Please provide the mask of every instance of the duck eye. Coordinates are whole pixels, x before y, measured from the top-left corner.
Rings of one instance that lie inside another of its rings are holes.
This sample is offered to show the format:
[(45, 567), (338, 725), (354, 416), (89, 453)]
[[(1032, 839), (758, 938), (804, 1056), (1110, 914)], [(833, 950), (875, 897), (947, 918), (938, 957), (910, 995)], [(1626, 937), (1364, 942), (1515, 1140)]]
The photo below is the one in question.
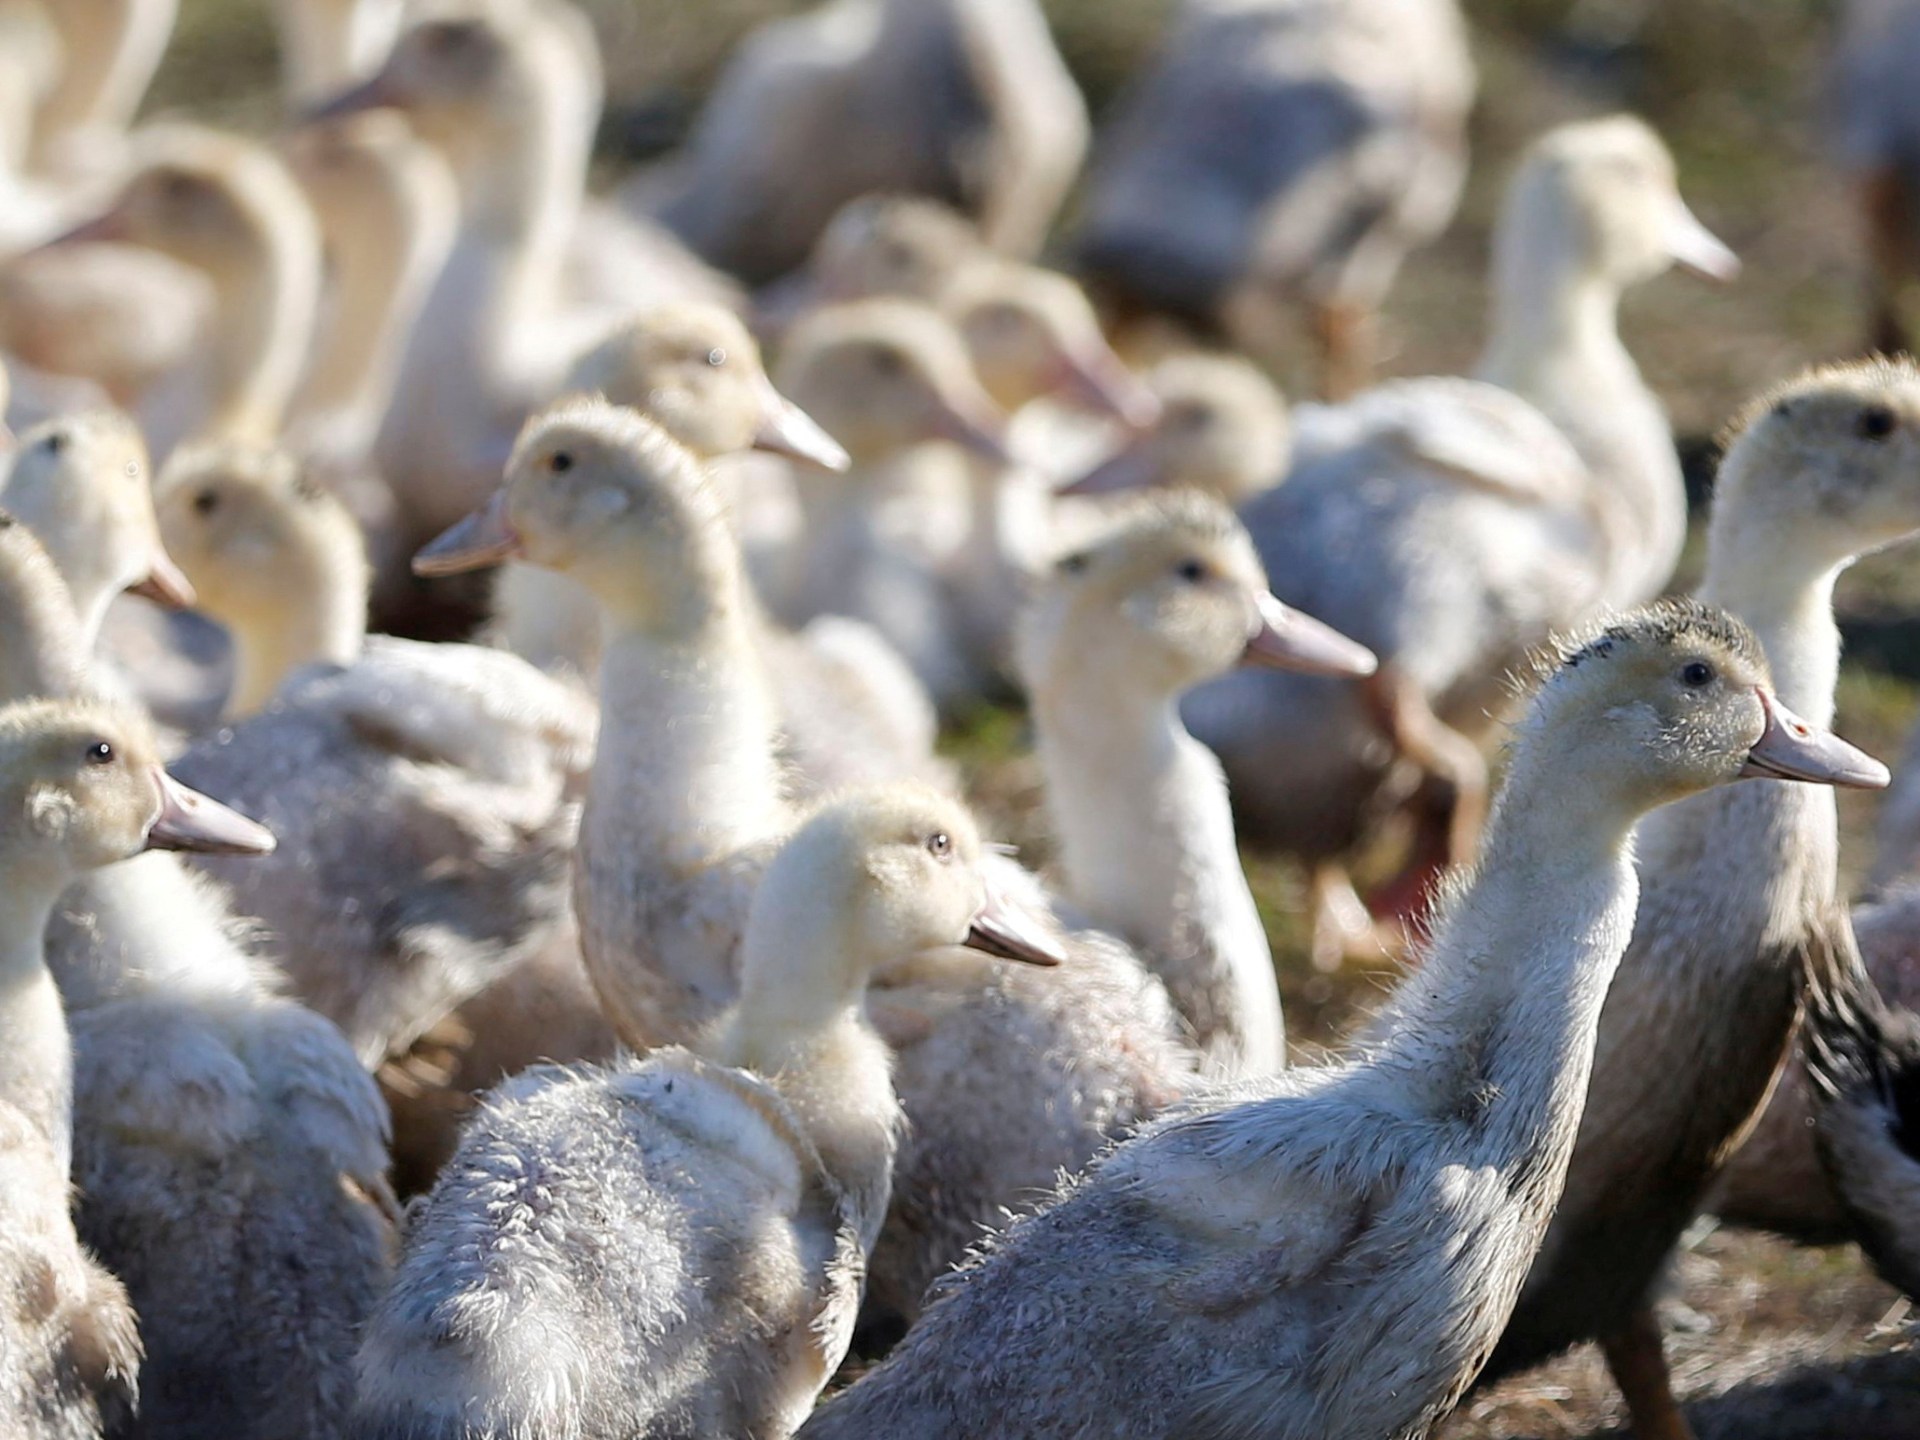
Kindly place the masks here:
[(1884, 405), (1871, 405), (1860, 411), (1855, 424), (1856, 434), (1867, 440), (1878, 441), (1885, 439), (1897, 428), (1897, 418), (1891, 408)]
[(103, 766), (113, 762), (116, 755), (112, 746), (107, 740), (96, 740), (87, 745), (84, 755), (86, 763), (93, 766)]
[(551, 472), (557, 474), (564, 474), (571, 470), (574, 464), (574, 459), (568, 451), (557, 451), (549, 459), (548, 466)]
[(43, 450), (49, 455), (58, 456), (66, 449), (68, 438), (65, 433), (57, 430), (47, 434), (40, 443)]
[(925, 845), (928, 852), (936, 859), (944, 862), (950, 859), (953, 847), (950, 835), (945, 832), (935, 832), (927, 838)]
[(903, 374), (906, 368), (902, 357), (895, 351), (888, 349), (879, 349), (872, 352), (870, 364), (874, 372), (883, 377), (893, 378)]
[(1176, 572), (1181, 580), (1190, 584), (1200, 584), (1208, 578), (1208, 569), (1204, 563), (1196, 559), (1188, 559), (1179, 565)]
[(193, 497), (192, 506), (195, 512), (202, 516), (209, 516), (217, 510), (219, 505), (219, 496), (216, 491), (209, 489), (200, 492)]
[(705, 358), (706, 362), (709, 366), (717, 368), (725, 364), (728, 358), (728, 353), (723, 347), (714, 347), (707, 352)]
[(1714, 678), (1714, 672), (1711, 666), (1705, 662), (1696, 660), (1685, 665), (1681, 672), (1682, 683), (1690, 688), (1699, 689), (1711, 683)]
[(1058, 561), (1056, 569), (1063, 574), (1076, 575), (1083, 573), (1089, 568), (1091, 561), (1090, 556), (1085, 552), (1075, 552), (1064, 557)]

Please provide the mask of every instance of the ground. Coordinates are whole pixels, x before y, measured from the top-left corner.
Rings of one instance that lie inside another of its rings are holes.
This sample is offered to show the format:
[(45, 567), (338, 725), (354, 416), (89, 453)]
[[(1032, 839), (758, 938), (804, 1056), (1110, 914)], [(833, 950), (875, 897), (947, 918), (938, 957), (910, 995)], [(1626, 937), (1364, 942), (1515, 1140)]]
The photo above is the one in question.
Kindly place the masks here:
[[(1684, 190), (1700, 216), (1743, 256), (1747, 270), (1733, 286), (1668, 276), (1629, 298), (1622, 321), (1629, 344), (1669, 406), (1690, 465), (1705, 490), (1716, 432), (1748, 396), (1811, 362), (1851, 354), (1861, 333), (1858, 274), (1847, 184), (1823, 150), (1822, 68), (1838, 5), (1813, 0), (1466, 0), (1483, 82), (1474, 124), (1474, 175), (1460, 218), (1442, 241), (1410, 262), (1387, 312), (1388, 368), (1396, 374), (1455, 373), (1469, 365), (1482, 338), (1488, 232), (1503, 178), (1527, 137), (1557, 120), (1632, 108), (1653, 121), (1674, 145)], [(1815, 1251), (1703, 1225), (1680, 1258), (1665, 1315), (1678, 1385), (1702, 1440), (1804, 1440), (1837, 1434), (1864, 1440), (1920, 1435), (1920, 1361), (1905, 1303), (1871, 1277), (1851, 1249)], [(614, 102), (604, 136), (608, 170), (672, 144), (733, 41), (756, 21), (801, 7), (767, 0), (586, 0), (606, 36)], [(1920, 693), (1920, 581), (1902, 554), (1860, 565), (1838, 595), (1851, 654), (1842, 682), (1839, 729), (1877, 754), (1895, 758)], [(271, 37), (262, 0), (182, 0), (181, 29), (153, 103), (253, 127), (272, 124)], [(1617, 1400), (1596, 1356), (1586, 1349), (1470, 1400), (1443, 1432), (1449, 1440), (1542, 1439), (1623, 1433)], [(1253, 855), (1248, 864), (1274, 938), (1292, 1033), (1311, 1044), (1333, 1044), (1394, 975), (1390, 964), (1315, 975), (1303, 954), (1298, 877)], [(1099, 110), (1155, 41), (1169, 0), (1044, 0), (1070, 64)], [(1019, 715), (993, 710), (950, 739), (997, 831), (1044, 859), (1045, 837)], [(1871, 859), (1872, 799), (1850, 795), (1842, 798), (1845, 871), (1856, 877)], [(1297, 359), (1282, 366), (1283, 381), (1303, 378)]]

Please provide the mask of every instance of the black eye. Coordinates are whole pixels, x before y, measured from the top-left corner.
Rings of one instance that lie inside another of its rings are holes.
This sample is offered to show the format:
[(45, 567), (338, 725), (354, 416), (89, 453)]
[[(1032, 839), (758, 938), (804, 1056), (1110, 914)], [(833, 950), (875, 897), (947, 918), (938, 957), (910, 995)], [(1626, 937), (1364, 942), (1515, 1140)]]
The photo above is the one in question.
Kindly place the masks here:
[(97, 766), (107, 765), (113, 762), (116, 755), (112, 746), (107, 740), (95, 740), (86, 747), (84, 757), (87, 764)]
[(708, 365), (717, 368), (725, 364), (728, 358), (728, 353), (724, 348), (714, 347), (708, 351), (705, 358)]
[(938, 860), (945, 861), (951, 857), (953, 847), (950, 835), (945, 832), (936, 832), (927, 838), (925, 845), (928, 852)]
[(877, 350), (872, 352), (870, 364), (875, 373), (884, 377), (896, 377), (904, 373), (906, 367), (903, 358), (894, 350)]
[(1715, 677), (1713, 668), (1705, 662), (1697, 660), (1684, 665), (1680, 677), (1684, 684), (1691, 688), (1700, 689), (1711, 683)]
[(1176, 572), (1181, 580), (1190, 584), (1200, 584), (1208, 578), (1208, 569), (1204, 563), (1196, 559), (1189, 559), (1179, 565)]
[(565, 451), (554, 452), (548, 463), (551, 473), (562, 474), (571, 470), (574, 464), (574, 460), (571, 454)]
[(209, 489), (200, 492), (193, 497), (192, 506), (196, 513), (202, 516), (209, 516), (217, 510), (219, 505), (219, 496), (217, 492)]
[(1861, 410), (1855, 421), (1855, 432), (1862, 438), (1874, 441), (1885, 440), (1897, 427), (1897, 418), (1891, 408), (1884, 405), (1870, 405)]
[(64, 432), (55, 431), (44, 436), (40, 443), (43, 450), (49, 455), (58, 456), (65, 450), (69, 439)]
[(1084, 573), (1090, 567), (1091, 557), (1087, 552), (1074, 552), (1057, 561), (1057, 568), (1061, 573), (1073, 575)]

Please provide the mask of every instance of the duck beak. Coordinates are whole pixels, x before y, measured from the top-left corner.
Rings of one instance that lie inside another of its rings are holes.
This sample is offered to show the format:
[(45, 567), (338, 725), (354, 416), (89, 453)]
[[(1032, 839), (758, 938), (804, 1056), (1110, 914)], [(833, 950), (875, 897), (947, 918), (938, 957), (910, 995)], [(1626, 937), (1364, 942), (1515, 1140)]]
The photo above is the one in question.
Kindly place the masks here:
[(1287, 606), (1270, 593), (1262, 592), (1257, 601), (1258, 625), (1247, 644), (1241, 664), (1327, 676), (1365, 678), (1378, 670), (1378, 659), (1371, 650), (1321, 622)]
[(155, 768), (162, 800), (161, 813), (148, 832), (146, 848), (214, 854), (261, 855), (272, 853), (276, 847), (275, 836), (265, 827), (171, 777), (164, 769)]
[(1885, 765), (1830, 732), (1812, 726), (1784, 706), (1765, 687), (1756, 687), (1766, 721), (1762, 734), (1752, 747), (1739, 777), (1781, 779), (1859, 789), (1883, 789), (1890, 783), (1890, 773)]
[(963, 406), (942, 398), (937, 402), (927, 438), (948, 441), (996, 465), (1006, 466), (1014, 463), (1006, 442), (1003, 423), (984, 404)]
[(404, 108), (406, 99), (383, 71), (311, 108), (299, 118), (302, 126), (312, 125), (368, 110), (384, 108)]
[(1048, 933), (1020, 908), (1007, 900), (988, 878), (983, 903), (971, 921), (962, 946), (1003, 959), (1041, 967), (1055, 967), (1063, 964), (1066, 957), (1057, 939)]
[(501, 488), (486, 505), (455, 524), (416, 553), (411, 563), (413, 573), (422, 577), (443, 577), (496, 565), (518, 557), (523, 543), (507, 518), (507, 492)]
[(1683, 202), (1675, 197), (1667, 222), (1665, 240), (1668, 252), (1675, 262), (1708, 278), (1728, 283), (1738, 276), (1742, 267), (1738, 256), (1700, 221)]
[(162, 549), (156, 547), (149, 575), (143, 580), (129, 588), (129, 592), (147, 599), (165, 608), (182, 610), (194, 607), (198, 595), (188, 578)]
[(1066, 397), (1095, 413), (1112, 417), (1133, 431), (1146, 430), (1158, 421), (1161, 406), (1157, 397), (1104, 343), (1062, 353), (1055, 388)]
[(1124, 446), (1076, 479), (1056, 489), (1057, 496), (1085, 496), (1109, 494), (1144, 488), (1162, 483), (1164, 477), (1158, 460), (1144, 438)]
[(769, 380), (761, 383), (761, 422), (753, 440), (753, 448), (806, 461), (829, 471), (844, 472), (850, 468), (850, 457), (843, 447), (801, 408), (779, 392)]

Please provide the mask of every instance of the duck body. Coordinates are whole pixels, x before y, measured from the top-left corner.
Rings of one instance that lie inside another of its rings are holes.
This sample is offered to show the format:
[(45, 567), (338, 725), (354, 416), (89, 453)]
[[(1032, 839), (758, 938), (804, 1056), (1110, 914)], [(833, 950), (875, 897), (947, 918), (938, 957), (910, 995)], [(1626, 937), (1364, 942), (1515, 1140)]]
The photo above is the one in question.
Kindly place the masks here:
[(1439, 233), (1453, 214), (1465, 172), (1464, 120), (1475, 86), (1463, 20), (1448, 0), (1368, 0), (1360, 5), (1313, 0), (1196, 0), (1183, 8), (1159, 55), (1124, 100), (1096, 157), (1077, 243), (1082, 268), (1135, 303), (1218, 327), (1230, 299), (1243, 292), (1290, 295), (1324, 306), (1372, 310), (1383, 298), (1405, 253)]
[(798, 267), (842, 204), (870, 193), (921, 194), (941, 199), (978, 218), (990, 245), (1025, 254), (1037, 249), (1080, 164), (1089, 131), (1085, 105), (1051, 41), (1044, 16), (1029, 0), (963, 4), (950, 0), (835, 0), (801, 16), (768, 24), (743, 45), (709, 100), (678, 172), (664, 180), (655, 213), (708, 260), (757, 283)]

